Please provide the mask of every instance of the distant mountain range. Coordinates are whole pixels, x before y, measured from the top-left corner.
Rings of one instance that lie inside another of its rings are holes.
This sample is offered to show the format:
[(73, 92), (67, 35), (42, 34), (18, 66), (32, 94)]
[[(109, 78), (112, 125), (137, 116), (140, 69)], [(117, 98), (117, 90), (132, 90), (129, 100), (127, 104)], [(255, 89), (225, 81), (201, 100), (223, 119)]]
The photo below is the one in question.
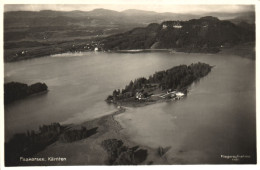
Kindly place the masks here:
[(111, 25), (134, 24), (146, 25), (150, 23), (160, 23), (167, 20), (182, 20), (184, 21), (192, 19), (197, 19), (203, 16), (212, 16), (217, 17), (220, 19), (234, 19), (238, 20), (240, 19), (249, 23), (254, 23), (254, 12), (232, 13), (207, 13), (202, 15), (184, 14), (175, 13), (173, 12), (159, 13), (151, 11), (147, 11), (131, 9), (120, 12), (104, 9), (96, 9), (91, 11), (68, 11), (70, 12), (57, 11), (45, 10), (37, 12), (31, 11), (13, 11), (4, 13), (4, 24), (5, 28), (29, 27), (50, 26), (72, 26), (70, 25), (79, 26), (87, 26), (106, 25)]
[[(180, 14), (172, 12), (160, 13), (149, 11), (131, 9), (120, 12), (104, 9), (96, 9), (91, 11), (57, 11), (45, 10), (36, 12), (34, 11), (12, 11), (4, 13), (4, 55), (5, 61), (14, 61), (70, 51), (81, 51), (85, 49), (74, 48), (77, 46), (84, 48), (85, 44), (103, 41), (105, 49), (136, 49), (159, 48), (198, 49), (202, 46), (207, 51), (216, 51), (223, 44), (233, 44), (254, 39), (255, 25), (255, 12), (231, 13), (212, 13), (203, 15), (185, 14)], [(177, 23), (183, 26), (180, 29), (172, 27)], [(198, 19), (206, 15), (214, 16), (211, 18)], [(162, 28), (166, 25), (167, 29)], [(219, 19), (213, 18), (218, 17)]]
[(151, 23), (161, 23), (164, 21), (175, 20), (186, 21), (192, 19), (197, 19), (206, 16), (212, 16), (217, 17), (220, 19), (228, 19), (237, 24), (243, 21), (251, 24), (255, 23), (255, 12), (231, 13), (212, 13), (200, 15), (188, 14), (180, 14), (172, 12), (160, 13), (149, 11), (131, 9), (120, 12), (104, 9), (96, 9), (91, 11), (56, 11), (46, 10), (35, 12), (37, 11), (12, 11), (4, 13), (4, 38), (5, 42), (10, 41), (40, 41), (53, 40), (58, 41), (66, 39), (68, 40), (79, 39), (93, 38), (93, 36), (100, 37), (104, 37), (110, 35), (127, 31), (137, 27), (144, 27)]
[(146, 11), (136, 10), (128, 10), (121, 12), (111, 10), (101, 9), (96, 9), (91, 11), (72, 11), (66, 12), (45, 10), (37, 12), (27, 11), (20, 11), (8, 12), (4, 13), (4, 24), (5, 28), (29, 27), (50, 26), (82, 26), (80, 27), (89, 26), (94, 26), (92, 27), (101, 26), (105, 26), (126, 25), (124, 24), (131, 25), (137, 25), (142, 26), (146, 25), (150, 23), (157, 22), (159, 23), (165, 20), (186, 20), (194, 18), (198, 18), (200, 16), (187, 14), (163, 13), (159, 13)]
[(247, 42), (251, 42), (255, 40), (255, 32), (251, 25), (245, 22), (241, 24), (237, 25), (229, 21), (225, 20), (222, 21), (215, 17), (210, 16), (206, 16), (199, 19), (194, 19), (187, 21), (165, 21), (160, 24), (154, 23), (142, 28), (136, 28), (130, 31), (120, 34), (110, 36), (104, 39), (104, 50), (120, 50), (143, 49), (174, 49), (178, 51), (191, 52), (207, 52), (214, 53), (220, 51), (220, 47), (228, 47), (239, 44)]

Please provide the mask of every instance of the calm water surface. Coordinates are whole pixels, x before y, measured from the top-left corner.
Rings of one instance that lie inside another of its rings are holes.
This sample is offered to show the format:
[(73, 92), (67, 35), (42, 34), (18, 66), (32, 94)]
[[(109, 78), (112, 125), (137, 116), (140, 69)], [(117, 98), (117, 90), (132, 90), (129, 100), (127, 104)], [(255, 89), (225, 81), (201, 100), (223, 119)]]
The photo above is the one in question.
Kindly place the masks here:
[[(116, 88), (122, 88), (132, 80), (141, 76), (147, 77), (155, 72), (173, 67), (182, 64), (189, 64), (197, 62), (204, 62), (215, 66), (210, 74), (197, 83), (192, 85), (188, 96), (182, 101), (162, 103), (139, 108), (130, 109), (116, 118), (124, 127), (123, 132), (129, 136), (131, 140), (153, 148), (164, 147), (172, 147), (166, 154), (169, 163), (237, 163), (237, 162), (220, 158), (221, 155), (250, 155), (252, 163), (255, 149), (255, 120), (256, 115), (255, 106), (255, 61), (231, 55), (195, 54), (157, 52), (157, 53), (118, 54), (110, 53), (95, 53), (65, 54), (5, 64), (5, 82), (16, 81), (31, 84), (37, 82), (45, 82), (49, 88), (49, 92), (45, 95), (34, 96), (14, 103), (5, 107), (5, 125), (6, 139), (10, 138), (14, 133), (23, 132), (30, 129), (37, 129), (39, 125), (53, 122), (70, 123), (78, 123), (112, 113), (115, 109), (114, 105), (109, 105), (103, 100)], [(239, 160), (244, 163), (249, 160)]]

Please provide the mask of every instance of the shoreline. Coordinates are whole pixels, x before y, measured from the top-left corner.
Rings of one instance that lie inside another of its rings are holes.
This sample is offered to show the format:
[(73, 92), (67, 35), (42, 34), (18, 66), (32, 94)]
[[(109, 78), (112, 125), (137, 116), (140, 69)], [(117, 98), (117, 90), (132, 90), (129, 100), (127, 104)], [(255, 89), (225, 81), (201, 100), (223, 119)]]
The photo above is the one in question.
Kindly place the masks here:
[[(96, 121), (100, 121), (103, 122), (99, 119), (103, 119), (103, 121), (110, 121), (110, 122), (106, 129), (106, 127), (104, 127), (108, 132), (101, 130), (100, 133), (93, 135), (96, 137), (102, 136), (104, 134), (100, 134), (101, 132), (110, 133), (110, 130), (111, 131), (115, 131), (116, 135), (114, 136), (120, 138), (121, 135), (126, 136), (125, 134), (122, 134), (122, 132), (119, 132), (122, 130), (122, 126), (120, 124), (117, 120), (115, 116), (122, 114), (126, 111), (128, 110), (126, 109), (127, 110), (120, 112), (122, 113), (118, 113), (118, 110), (114, 111), (108, 115), (97, 118), (96, 118), (93, 120), (88, 121), (78, 124), (72, 125), (75, 126), (79, 126), (85, 123), (86, 124), (90, 123), (91, 125), (91, 121), (93, 123)], [(66, 144), (65, 144), (58, 142), (53, 145), (55, 146), (52, 145), (45, 149), (48, 149), (49, 147), (58, 149), (58, 153), (63, 152), (59, 150), (66, 149), (65, 145), (70, 145), (74, 146), (75, 145), (80, 145), (83, 150), (85, 147), (85, 145), (92, 145), (94, 142), (93, 136), (90, 136), (91, 140), (89, 141), (88, 142), (89, 138), (81, 140), (82, 141), (76, 141), (75, 143), (71, 144), (72, 143)], [(65, 163), (68, 165), (73, 165), (77, 164), (77, 159), (75, 164), (75, 162), (71, 161), (71, 163)], [(125, 138), (126, 140), (124, 141), (130, 141), (128, 142), (135, 145), (135, 143), (134, 143), (129, 140), (131, 138)], [(88, 148), (87, 151), (91, 150), (89, 154), (94, 153), (96, 152), (90, 148)], [(143, 106), (152, 104), (154, 103), (140, 103), (144, 105)], [(54, 162), (50, 164), (52, 165), (56, 165), (60, 163)], [(106, 155), (106, 153), (102, 151), (97, 152)], [(73, 152), (75, 150), (70, 150), (70, 152)], [(60, 148), (56, 148), (57, 147), (58, 144)], [(62, 145), (64, 145), (64, 148), (62, 148)], [(48, 153), (49, 152), (44, 153), (47, 155)], [(72, 147), (71, 147), (71, 149), (75, 149)], [(88, 162), (86, 160), (86, 165)], [(101, 160), (104, 160), (102, 157)], [(63, 165), (61, 162), (60, 165)], [(160, 102), (164, 102), (166, 101), (162, 101)], [(138, 106), (136, 107), (140, 107), (142, 106)], [(101, 165), (99, 164), (97, 163), (97, 165)], [(151, 151), (155, 152), (154, 150)], [(98, 123), (101, 124), (100, 122)], [(99, 128), (98, 131), (100, 130)], [(95, 140), (96, 141), (99, 139)], [(84, 158), (79, 158), (82, 159)], [(85, 165), (85, 164), (81, 164), (84, 165)], [(111, 121), (110, 119), (111, 117)]]
[(117, 50), (113, 51), (113, 50), (109, 52), (120, 53), (139, 53), (154, 52), (177, 52), (173, 49), (133, 49), (131, 50)]
[(177, 100), (171, 99), (165, 99), (161, 98), (163, 99), (159, 99), (151, 101), (135, 102), (133, 102), (129, 101), (131, 102), (124, 101), (111, 103), (111, 102), (107, 104), (112, 104), (116, 106), (125, 107), (131, 107), (135, 108), (139, 107), (143, 107), (159, 103), (168, 102), (179, 101), (176, 99)]
[(166, 160), (161, 157), (157, 154), (157, 149), (149, 148), (151, 147), (141, 145), (130, 140), (131, 137), (124, 134), (121, 131), (123, 128), (120, 123), (116, 120), (115, 116), (122, 114), (128, 110), (124, 107), (121, 107), (111, 114), (107, 115), (91, 120), (78, 124), (72, 124), (70, 128), (76, 128), (84, 126), (88, 129), (98, 127), (97, 133), (87, 138), (77, 141), (69, 143), (65, 143), (59, 140), (52, 144), (47, 147), (42, 151), (32, 157), (44, 158), (46, 159), (50, 157), (59, 157), (66, 158), (66, 161), (54, 162), (56, 161), (38, 162), (21, 162), (20, 166), (37, 166), (68, 165), (107, 165), (108, 154), (105, 150), (101, 145), (102, 141), (109, 139), (114, 139), (121, 140), (125, 146), (129, 147), (133, 147), (138, 146), (142, 149), (147, 150), (148, 154), (146, 159), (139, 165), (158, 164), (168, 164)]
[[(247, 42), (249, 43), (245, 43), (236, 45), (229, 47), (222, 47), (221, 46), (220, 51), (212, 53), (212, 52), (195, 51), (191, 51), (176, 49), (142, 49), (122, 50), (113, 50), (99, 51), (97, 52), (114, 53), (128, 53), (132, 54), (139, 53), (160, 52), (179, 53), (185, 53), (190, 54), (188, 53), (203, 54), (215, 54), (232, 55), (236, 55), (242, 57), (249, 58), (255, 60), (255, 52), (254, 47), (255, 49), (255, 43), (253, 42)], [(35, 55), (36, 57), (27, 56), (19, 58), (13, 58), (5, 60), (4, 63), (8, 63), (17, 62), (25, 60), (27, 60), (55, 55), (60, 55), (68, 53), (77, 53), (92, 52), (96, 52), (94, 51), (86, 50), (70, 51), (66, 49), (60, 48), (60, 50), (49, 52), (46, 53), (46, 48), (45, 50), (46, 46), (45, 48), (40, 50), (36, 50)], [(25, 49), (30, 51), (30, 49), (31, 48)]]

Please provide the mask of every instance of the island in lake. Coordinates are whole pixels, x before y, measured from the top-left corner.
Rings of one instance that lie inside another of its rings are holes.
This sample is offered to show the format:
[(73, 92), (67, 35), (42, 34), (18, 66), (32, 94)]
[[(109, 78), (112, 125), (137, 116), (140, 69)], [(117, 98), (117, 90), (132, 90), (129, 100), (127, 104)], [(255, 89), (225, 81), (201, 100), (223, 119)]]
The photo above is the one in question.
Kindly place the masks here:
[[(59, 123), (53, 123), (49, 125), (45, 125), (39, 126), (39, 130), (36, 131), (32, 130), (25, 133), (16, 133), (9, 141), (5, 143), (5, 148), (6, 166), (20, 166), (33, 165), (33, 160), (39, 159), (39, 154), (52, 144), (57, 143), (55, 145), (72, 143), (72, 145), (91, 136), (94, 136), (94, 140), (85, 140), (91, 147), (98, 143), (106, 152), (107, 156), (105, 162), (108, 165), (128, 165), (149, 164), (153, 164), (153, 161), (147, 159), (147, 158), (151, 159), (148, 153), (153, 153), (157, 155), (151, 160), (157, 160), (161, 158), (168, 149), (161, 147), (157, 149), (153, 149), (135, 144), (126, 139), (126, 138), (117, 131), (122, 128), (118, 124), (113, 117), (126, 111), (125, 107), (119, 107), (117, 111), (109, 115), (86, 122), (80, 125), (62, 125)], [(164, 71), (160, 71), (151, 76), (147, 79), (143, 77), (130, 82), (123, 90), (114, 90), (113, 94), (107, 97), (107, 102), (125, 106), (143, 106), (161, 101), (174, 100), (180, 99), (186, 95), (188, 86), (194, 82), (207, 75), (211, 70), (212, 66), (211, 65), (199, 62), (188, 66), (186, 65), (180, 65)], [(8, 102), (39, 92), (43, 90), (47, 90), (47, 85), (39, 83), (29, 86), (25, 84), (12, 82), (5, 85), (6, 98), (9, 97)], [(53, 165), (44, 155), (42, 162), (48, 161), (47, 165)], [(88, 150), (90, 156), (94, 157), (95, 151)], [(10, 98), (10, 89), (17, 94)]]
[(150, 104), (161, 101), (172, 100), (176, 100), (180, 99), (186, 95), (188, 90), (187, 89), (189, 85), (196, 81), (205, 76), (210, 72), (212, 67), (208, 64), (197, 62), (199, 63), (192, 64), (188, 66), (186, 65), (180, 65), (169, 69), (164, 71), (157, 72), (151, 76), (147, 79), (143, 77), (139, 78), (134, 81), (131, 81), (125, 88), (120, 91), (120, 89), (113, 91), (112, 95), (109, 95), (106, 100), (109, 103), (113, 103), (118, 105), (129, 106), (142, 106)]
[[(190, 5), (164, 4), (148, 5), (135, 4), (129, 5), (117, 4), (116, 8), (105, 5), (77, 4), (33, 5), (5, 4), (3, 15), (4, 52), (3, 56), (4, 64), (4, 150), (3, 158), (6, 167), (19, 166), (60, 166), (97, 165), (145, 165), (222, 164), (257, 164), (256, 135), (256, 89), (255, 84), (256, 34), (255, 5), (231, 5), (229, 9), (227, 4), (209, 5)], [(215, 72), (207, 76), (211, 71)]]
[(11, 103), (17, 100), (25, 98), (34, 94), (37, 94), (42, 92), (46, 92), (48, 89), (47, 85), (44, 83), (38, 83), (40, 82), (31, 85), (23, 84), (25, 83), (14, 82), (4, 83), (4, 100), (5, 104)]

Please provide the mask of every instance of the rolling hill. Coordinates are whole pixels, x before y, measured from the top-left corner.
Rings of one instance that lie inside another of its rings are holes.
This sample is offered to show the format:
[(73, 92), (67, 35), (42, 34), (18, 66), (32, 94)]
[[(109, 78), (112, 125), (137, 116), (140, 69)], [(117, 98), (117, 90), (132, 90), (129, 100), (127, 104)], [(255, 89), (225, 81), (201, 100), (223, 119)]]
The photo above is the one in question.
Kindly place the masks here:
[(251, 42), (255, 40), (255, 33), (250, 26), (246, 24), (238, 25), (226, 20), (219, 20), (218, 18), (210, 16), (206, 16), (199, 19), (194, 19), (187, 21), (165, 21), (160, 24), (155, 23), (151, 24), (146, 27), (136, 28), (127, 32), (107, 37), (103, 40), (105, 50), (120, 50), (143, 49), (174, 49), (178, 51), (193, 52), (210, 52), (214, 53), (219, 51), (221, 47), (228, 47), (239, 44), (247, 42)]
[[(172, 12), (160, 13), (149, 11), (131, 9), (120, 12), (104, 9), (95, 9), (91, 11), (53, 11), (49, 10), (37, 11), (12, 11), (4, 13), (4, 61), (14, 61), (43, 56), (62, 52), (83, 50), (83, 48), (86, 44), (102, 40), (106, 42), (105, 48), (110, 49), (157, 48), (186, 48), (194, 44), (204, 44), (206, 43), (193, 40), (200, 37), (193, 35), (191, 40), (184, 32), (197, 33), (203, 34), (204, 31), (198, 31), (199, 27), (193, 30), (186, 24), (200, 18), (200, 15), (188, 14), (180, 14)], [(255, 30), (254, 18), (255, 12), (247, 12), (245, 13), (215, 13), (210, 16), (219, 16), (220, 19), (227, 18), (233, 22), (233, 26), (230, 22), (218, 20), (216, 24), (222, 23), (221, 30), (224, 23), (228, 23), (229, 27), (235, 27), (241, 30), (230, 31), (234, 39), (234, 33), (238, 34), (242, 31), (242, 35), (249, 30), (250, 37)], [(171, 27), (171, 21), (178, 21), (179, 23), (184, 24), (182, 29), (166, 29), (162, 31), (159, 31), (164, 23), (170, 24), (169, 28)], [(212, 37), (211, 33), (215, 32), (210, 28), (214, 28), (210, 26), (209, 32), (206, 34)], [(207, 41), (202, 36), (200, 41)], [(235, 42), (241, 41), (235, 38)], [(178, 43), (174, 44), (177, 40), (178, 36)], [(208, 42), (207, 46), (212, 46)], [(225, 36), (229, 37), (228, 32)], [(78, 45), (81, 47), (74, 48)], [(212, 38), (208, 39), (212, 42)]]

